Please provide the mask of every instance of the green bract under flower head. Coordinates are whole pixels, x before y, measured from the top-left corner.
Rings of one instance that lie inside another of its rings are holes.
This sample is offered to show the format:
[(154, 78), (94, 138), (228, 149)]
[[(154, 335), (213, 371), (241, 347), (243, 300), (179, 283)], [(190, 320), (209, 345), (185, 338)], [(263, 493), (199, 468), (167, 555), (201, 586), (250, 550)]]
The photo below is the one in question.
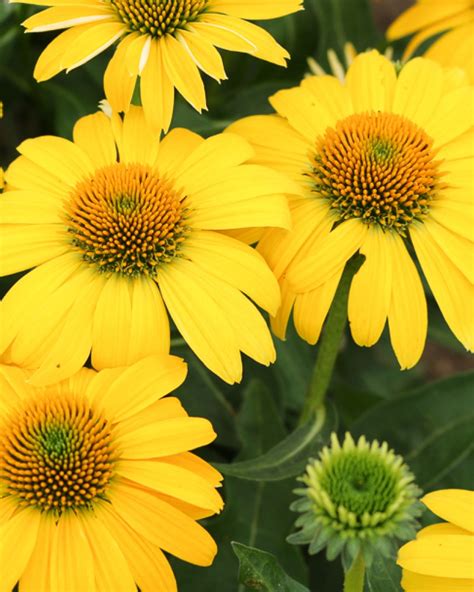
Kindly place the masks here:
[(414, 477), (401, 457), (396, 455), (385, 442), (380, 445), (376, 440), (369, 444), (362, 435), (356, 444), (348, 432), (341, 447), (337, 435), (333, 433), (331, 437), (331, 446), (323, 449), (318, 460), (310, 460), (304, 475), (299, 478), (307, 487), (294, 491), (302, 497), (292, 504), (291, 509), (302, 513), (295, 523), (301, 529), (288, 537), (288, 542), (296, 544), (309, 544), (309, 553), (314, 554), (326, 547), (328, 559), (332, 560), (342, 553), (344, 563), (348, 566), (361, 551), (365, 561), (369, 565), (375, 550), (388, 557), (395, 553), (394, 544), (397, 539), (403, 541), (414, 537), (418, 525), (416, 519), (421, 512), (421, 505), (418, 500), (421, 491), (414, 483)]

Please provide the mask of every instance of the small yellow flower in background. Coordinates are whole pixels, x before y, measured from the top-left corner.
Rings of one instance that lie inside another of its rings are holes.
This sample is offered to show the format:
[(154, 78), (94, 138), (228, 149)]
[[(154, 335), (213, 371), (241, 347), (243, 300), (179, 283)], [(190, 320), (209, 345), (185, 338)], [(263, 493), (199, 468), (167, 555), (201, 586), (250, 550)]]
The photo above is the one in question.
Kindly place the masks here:
[(404, 53), (404, 59), (408, 59), (423, 42), (437, 35), (442, 34), (429, 48), (425, 53), (426, 57), (433, 59), (447, 67), (460, 67), (466, 70), (472, 83), (474, 83), (474, 0), (418, 0), (415, 6), (411, 7), (395, 20), (387, 31), (388, 40), (394, 40), (411, 34), (416, 33), (408, 44)]
[(472, 303), (474, 274), (473, 255), (474, 201), (473, 175), (474, 135), (473, 89), (458, 72), (446, 71), (429, 59), (417, 58), (406, 64), (398, 75), (394, 64), (374, 50), (356, 57), (343, 83), (333, 76), (307, 77), (298, 87), (278, 92), (269, 100), (279, 114), (244, 118), (228, 128), (248, 139), (256, 149), (255, 162), (271, 166), (298, 182), (305, 197), (289, 199), (293, 220), (293, 231), (266, 230), (258, 247), (279, 280), (282, 290), (282, 307), (272, 323), (275, 334), (284, 339), (291, 310), (298, 334), (309, 343), (316, 343), (346, 262), (359, 250), (367, 258), (351, 284), (348, 311), (352, 334), (358, 345), (371, 346), (377, 342), (388, 319), (392, 345), (402, 368), (410, 368), (418, 361), (423, 351), (427, 330), (427, 307), (422, 283), (411, 254), (412, 246), (432, 291), (451, 330), (469, 351), (474, 348)]
[(398, 562), (403, 568), (402, 588), (407, 592), (472, 592), (474, 588), (474, 491), (449, 489), (434, 492), (425, 496), (422, 500), (429, 509), (448, 522), (428, 526), (419, 532), (415, 541), (409, 542), (399, 550)]
[(123, 119), (99, 113), (80, 119), (74, 128), (74, 142), (51, 136), (27, 140), (19, 146), (20, 157), (10, 165), (6, 175), (9, 188), (0, 202), (0, 275), (6, 275), (35, 268), (15, 284), (4, 298), (5, 322), (0, 350), (8, 347), (7, 359), (28, 368), (40, 368), (31, 379), (35, 384), (46, 384), (65, 379), (83, 365), (92, 349), (92, 365), (97, 369), (131, 364), (147, 355), (169, 351), (170, 331), (167, 310), (184, 339), (207, 366), (229, 384), (240, 380), (243, 372), (240, 351), (267, 366), (276, 358), (270, 331), (257, 309), (243, 293), (273, 315), (280, 305), (279, 285), (260, 254), (243, 243), (220, 232), (228, 229), (261, 226), (289, 227), (290, 219), (285, 192), (300, 191), (296, 184), (269, 168), (244, 164), (255, 153), (246, 141), (235, 135), (221, 134), (205, 140), (186, 129), (174, 129), (160, 143), (147, 127), (141, 108), (133, 107)]
[(211, 466), (189, 451), (214, 441), (215, 433), (207, 419), (189, 417), (176, 397), (163, 397), (182, 383), (186, 374), (186, 366), (180, 358), (165, 355), (146, 358), (133, 366), (99, 372), (83, 369), (67, 380), (50, 387), (33, 387), (26, 381), (29, 373), (15, 367), (0, 365), (0, 592), (10, 592), (19, 579), (21, 592), (47, 592), (51, 589), (78, 592), (93, 590), (136, 592), (136, 584), (143, 592), (176, 591), (176, 582), (163, 550), (193, 564), (207, 566), (211, 564), (216, 553), (215, 541), (195, 520), (214, 514), (222, 509), (222, 500), (216, 489), (222, 478)]
[(59, 0), (18, 0), (19, 2), (53, 6), (26, 20), (24, 24), (28, 32), (37, 32), (67, 29), (48, 45), (38, 60), (34, 74), (38, 81), (47, 80), (63, 70), (69, 71), (85, 63), (119, 40), (119, 44), (105, 72), (104, 82), (106, 95), (115, 111), (128, 111), (138, 75), (141, 79), (141, 99), (148, 122), (157, 131), (168, 129), (172, 118), (175, 87), (198, 112), (206, 108), (205, 91), (200, 71), (219, 81), (226, 78), (222, 60), (216, 48), (246, 53), (284, 67), (289, 55), (265, 30), (243, 19), (270, 19), (287, 15), (302, 9), (302, 0), (260, 0), (183, 0), (160, 2), (145, 0), (90, 0), (86, 3), (76, 0), (66, 2)]

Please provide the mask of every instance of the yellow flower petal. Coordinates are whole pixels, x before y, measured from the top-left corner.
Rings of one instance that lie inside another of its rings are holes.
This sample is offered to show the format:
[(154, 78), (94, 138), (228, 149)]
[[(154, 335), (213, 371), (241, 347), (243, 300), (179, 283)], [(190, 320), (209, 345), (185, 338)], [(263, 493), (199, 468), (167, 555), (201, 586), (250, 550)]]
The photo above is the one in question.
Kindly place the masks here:
[(199, 112), (207, 108), (206, 103), (204, 84), (198, 69), (195, 63), (182, 44), (171, 35), (167, 35), (159, 41), (161, 47), (163, 63), (169, 78), (176, 88), (189, 103)]
[(256, 48), (249, 53), (255, 57), (282, 66), (286, 66), (286, 60), (290, 57), (287, 51), (277, 43), (273, 37), (264, 29), (246, 21), (241, 19), (226, 15), (208, 13), (203, 16), (203, 23), (210, 24), (235, 32), (242, 38), (246, 40)]
[(206, 445), (213, 441), (216, 437), (211, 424), (206, 420), (201, 418), (188, 417), (163, 420), (157, 425), (151, 425), (126, 433), (122, 433), (119, 438), (123, 451), (123, 459), (141, 459), (158, 458), (175, 454)]
[(51, 570), (51, 552), (53, 540), (57, 526), (53, 517), (45, 514), (41, 514), (36, 544), (26, 567), (21, 576), (20, 583), (22, 592), (38, 592), (38, 590), (51, 590), (51, 580), (50, 576)]
[(343, 271), (342, 267), (336, 274), (316, 289), (297, 295), (294, 308), (294, 322), (296, 330), (299, 336), (307, 342), (314, 345), (319, 339), (320, 334), (334, 297)]
[(374, 50), (369, 52), (360, 54), (357, 56), (347, 72), (346, 81), (352, 100), (354, 111), (359, 112), (390, 111), (392, 106), (397, 80), (394, 64)]
[(168, 552), (184, 560), (197, 565), (205, 566), (210, 565), (217, 551), (217, 547), (210, 536), (202, 527), (171, 505), (143, 491), (117, 483), (113, 504), (118, 513), (127, 523), (153, 543)]
[(177, 40), (181, 43), (192, 59), (198, 68), (216, 80), (219, 81), (227, 78), (221, 56), (214, 46), (204, 38), (195, 33), (181, 29), (177, 35)]
[(56, 523), (52, 536), (50, 555), (50, 578), (52, 590), (95, 590), (94, 560), (93, 554), (84, 530), (74, 514), (64, 513)]
[(357, 219), (345, 221), (334, 229), (326, 238), (322, 240), (316, 253), (312, 253), (307, 257), (302, 259), (288, 270), (287, 278), (295, 291), (301, 293), (314, 289), (323, 284), (343, 268), (345, 264), (361, 246), (368, 230), (368, 226)]
[[(18, 225), (4, 225), (0, 237), (0, 275), (10, 275), (34, 267), (59, 256), (69, 250), (66, 234), (61, 225), (54, 224)], [(1, 203), (0, 205), (0, 216), (1, 214)]]
[(89, 158), (81, 148), (75, 144), (65, 139), (53, 136), (44, 136), (33, 139), (29, 139), (22, 142), (18, 148), (19, 152), (55, 176), (68, 186), (73, 187), (84, 178), (88, 178), (93, 174), (94, 170), (93, 164)]
[(472, 491), (457, 489), (448, 489), (433, 492), (426, 495), (422, 498), (423, 503), (434, 513), (443, 519), (471, 532), (474, 533), (474, 492)]
[[(186, 376), (187, 370), (186, 365), (181, 358), (165, 355), (149, 356), (123, 369), (111, 384), (97, 391), (91, 383), (91, 390), (95, 391), (94, 403), (104, 408), (108, 416), (116, 421), (121, 421), (130, 417), (142, 410), (181, 385)], [(129, 396), (132, 391), (134, 393), (133, 397)]]
[(392, 263), (390, 249), (387, 243), (389, 239), (381, 229), (376, 227), (369, 227), (359, 251), (365, 256), (365, 260), (353, 279), (350, 290), (348, 304), (348, 314), (352, 336), (358, 345), (369, 347), (378, 341), (383, 330), (387, 317), (393, 284)]
[(424, 575), (404, 570), (401, 584), (405, 592), (472, 592), (474, 584), (474, 579), (456, 578), (440, 577)]
[(130, 335), (131, 325), (131, 282), (126, 278), (114, 274), (107, 279), (98, 300), (94, 313), (92, 340), (92, 365), (97, 369), (124, 365), (128, 363), (128, 343)]
[(177, 328), (198, 357), (214, 372), (224, 380), (230, 384), (241, 381), (242, 371), (242, 364), (235, 334), (221, 306), (217, 307), (213, 296), (210, 291), (201, 285), (195, 278), (196, 272), (190, 278), (189, 271), (193, 264), (187, 265), (184, 260), (178, 260), (168, 268), (164, 268), (159, 278), (159, 285), (166, 306)]
[(168, 353), (170, 348), (170, 330), (168, 316), (160, 293), (156, 283), (147, 278), (134, 278), (131, 287), (131, 317), (127, 359), (130, 364), (146, 356), (154, 354)]
[(65, 184), (50, 172), (24, 156), (20, 156), (9, 165), (4, 177), (10, 189), (22, 189), (26, 190), (31, 189), (35, 191), (43, 191), (51, 195), (51, 199), (54, 196), (62, 198), (66, 197), (69, 192), (69, 186)]
[(147, 120), (153, 129), (168, 131), (171, 122), (174, 104), (174, 87), (173, 83), (168, 75), (164, 65), (164, 58), (161, 44), (156, 40), (153, 39), (150, 45), (149, 56), (141, 76), (140, 91), (143, 108)]
[(103, 113), (99, 112), (82, 118), (75, 124), (73, 132), (74, 143), (80, 147), (89, 157), (96, 167), (107, 166), (116, 162), (117, 156), (115, 142), (109, 118)]
[(159, 149), (158, 137), (152, 131), (146, 121), (143, 109), (132, 105), (124, 117), (121, 129), (120, 154), (120, 161), (133, 164), (139, 162), (154, 165)]
[(95, 581), (97, 590), (112, 590), (115, 592), (136, 592), (136, 586), (127, 561), (116, 540), (100, 519), (100, 514), (90, 513), (81, 513), (78, 517), (86, 535), (95, 560), (94, 566), (95, 576)]
[(223, 280), (235, 288), (244, 292), (261, 307), (272, 314), (276, 313), (280, 303), (280, 291), (275, 278), (263, 259), (255, 250), (240, 242), (217, 232), (200, 231), (193, 234), (187, 241), (186, 250), (187, 255), (197, 266)]
[(451, 578), (468, 578), (474, 580), (474, 536), (447, 535), (433, 535), (427, 537), (423, 537), (408, 543), (401, 548), (398, 555), (398, 563), (405, 569), (426, 575)]
[(0, 525), (0, 564), (2, 568), (1, 575), (0, 590), (3, 592), (10, 592), (20, 578), (29, 561), (35, 547), (37, 540), (40, 523), (40, 514), (35, 508), (27, 508), (19, 511), (4, 524)]
[(410, 234), (420, 263), (443, 315), (447, 323), (455, 335), (468, 350), (474, 349), (474, 317), (471, 304), (474, 293), (474, 287), (449, 259), (432, 238), (425, 226), (418, 224), (411, 227)]
[(257, 20), (271, 19), (290, 14), (303, 9), (301, 0), (272, 0), (272, 2), (265, 1), (245, 0), (213, 0), (212, 4), (213, 8), (230, 15), (246, 19)]
[(66, 69), (67, 72), (82, 65), (106, 49), (127, 32), (127, 28), (121, 22), (106, 22), (102, 23), (95, 23), (83, 25), (77, 29), (82, 29), (81, 34), (76, 37), (73, 44), (67, 48), (62, 57), (62, 69)]
[(147, 460), (136, 460), (132, 461), (121, 461), (117, 467), (117, 473), (128, 480), (199, 507), (219, 512), (223, 506), (222, 499), (213, 486), (198, 475), (181, 467), (169, 463)]
[(390, 336), (392, 346), (402, 369), (407, 369), (413, 367), (421, 357), (426, 339), (428, 325), (426, 300), (422, 283), (415, 265), (407, 251), (400, 237), (394, 235), (387, 242), (391, 250), (390, 256), (393, 274), (390, 303), (388, 313)]
[(444, 80), (442, 68), (438, 64), (422, 58), (415, 58), (407, 63), (402, 69), (397, 79), (392, 111), (406, 117), (420, 126), (424, 126), (430, 119), (441, 101)]
[(137, 33), (133, 33), (126, 36), (119, 44), (108, 64), (104, 74), (104, 90), (107, 98), (114, 111), (120, 112), (128, 110), (131, 102), (137, 78), (137, 72), (130, 72), (127, 64), (126, 57), (131, 45), (137, 41), (144, 42), (146, 38)]
[(114, 510), (111, 506), (105, 504), (101, 509), (100, 520), (118, 543), (122, 552), (127, 559), (129, 566), (134, 578), (142, 592), (154, 592), (161, 590), (168, 592), (177, 592), (176, 580), (167, 559), (158, 547), (150, 543), (129, 526)]

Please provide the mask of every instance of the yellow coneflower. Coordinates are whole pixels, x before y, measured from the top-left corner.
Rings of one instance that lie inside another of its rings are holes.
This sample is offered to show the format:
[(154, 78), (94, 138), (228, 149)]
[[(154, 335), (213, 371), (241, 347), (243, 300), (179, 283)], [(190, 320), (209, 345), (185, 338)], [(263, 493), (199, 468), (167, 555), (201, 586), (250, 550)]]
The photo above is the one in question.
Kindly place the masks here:
[(211, 565), (217, 549), (212, 538), (196, 520), (220, 512), (223, 503), (216, 489), (222, 480), (219, 473), (190, 451), (211, 442), (216, 437), (211, 425), (206, 419), (189, 417), (176, 397), (163, 397), (183, 382), (187, 368), (179, 358), (163, 355), (149, 357), (129, 367), (99, 372), (83, 369), (67, 380), (50, 387), (34, 387), (27, 381), (29, 373), (16, 367), (0, 366), (0, 592), (10, 592), (18, 581), (21, 592), (50, 592), (54, 590), (81, 592), (94, 590), (136, 592), (137, 584), (142, 592), (177, 591), (175, 578), (163, 551), (197, 565)]
[(104, 82), (107, 98), (117, 112), (128, 110), (138, 75), (141, 80), (141, 99), (148, 122), (156, 131), (168, 129), (172, 118), (175, 87), (198, 112), (206, 108), (205, 91), (200, 71), (219, 81), (226, 78), (223, 64), (217, 48), (246, 53), (284, 67), (289, 55), (265, 30), (244, 19), (270, 19), (290, 14), (302, 9), (302, 0), (262, 0), (258, 2), (227, 0), (181, 0), (161, 2), (144, 0), (72, 0), (65, 3), (60, 0), (16, 0), (24, 3), (46, 5), (51, 7), (27, 19), (24, 24), (28, 32), (35, 32), (67, 29), (48, 45), (38, 60), (34, 74), (38, 81), (46, 80), (63, 70), (69, 71), (83, 64), (119, 40), (119, 45), (105, 72)]
[(474, 83), (474, 0), (418, 0), (416, 4), (404, 12), (392, 23), (387, 32), (388, 39), (393, 40), (416, 33), (406, 47), (403, 58), (407, 59), (418, 49), (423, 42), (437, 35), (442, 34), (428, 49), (424, 55), (439, 62), (446, 67), (461, 67), (468, 73), (471, 83)]
[(421, 500), (433, 513), (448, 521), (426, 527), (419, 532), (415, 541), (409, 542), (399, 550), (398, 562), (403, 568), (402, 588), (407, 592), (471, 592), (474, 588), (474, 491), (449, 489), (432, 492)]
[(300, 191), (296, 185), (272, 169), (244, 163), (254, 154), (248, 142), (235, 135), (221, 134), (205, 140), (185, 129), (175, 129), (160, 143), (147, 127), (141, 108), (132, 107), (122, 122), (119, 116), (109, 119), (103, 112), (80, 119), (74, 130), (74, 142), (51, 136), (27, 140), (19, 146), (20, 157), (7, 170), (8, 191), (3, 194), (0, 206), (0, 275), (33, 269), (15, 284), (4, 298), (6, 322), (2, 332), (9, 359), (22, 366), (39, 369), (30, 380), (39, 385), (62, 380), (81, 367), (92, 351), (92, 365), (97, 369), (130, 364), (149, 354), (169, 351), (170, 333), (167, 309), (180, 333), (198, 356), (214, 372), (231, 384), (242, 379), (241, 351), (261, 363), (270, 364), (275, 358), (274, 346), (265, 321), (247, 295), (266, 311), (275, 314), (281, 300), (278, 284), (262, 257), (254, 250), (220, 231), (257, 226), (288, 226), (290, 222), (285, 192)]
[(291, 198), (293, 231), (267, 230), (258, 247), (269, 263), (282, 287), (282, 306), (272, 325), (277, 336), (284, 337), (291, 309), (298, 334), (310, 343), (316, 343), (346, 262), (358, 251), (367, 258), (351, 284), (348, 312), (353, 337), (359, 345), (370, 346), (377, 342), (388, 319), (391, 341), (402, 369), (414, 366), (423, 351), (427, 329), (427, 310), (423, 286), (413, 258), (415, 254), (449, 327), (467, 349), (473, 350), (473, 256), (474, 200), (473, 177), (474, 133), (473, 86), (468, 86), (459, 71), (446, 71), (430, 60), (418, 58), (407, 63), (398, 74), (394, 64), (375, 51), (356, 56), (343, 82), (332, 76), (308, 77), (296, 88), (281, 91), (269, 99), (279, 115), (248, 117), (228, 128), (248, 138), (256, 149), (256, 161), (286, 173), (301, 186), (305, 198)]

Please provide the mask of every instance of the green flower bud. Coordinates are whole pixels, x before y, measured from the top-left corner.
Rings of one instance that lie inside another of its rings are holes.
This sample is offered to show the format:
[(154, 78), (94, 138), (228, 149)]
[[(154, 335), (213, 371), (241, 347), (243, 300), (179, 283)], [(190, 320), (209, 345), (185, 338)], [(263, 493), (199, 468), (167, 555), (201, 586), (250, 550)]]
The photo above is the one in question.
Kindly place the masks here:
[(361, 552), (366, 565), (370, 565), (375, 550), (387, 557), (393, 557), (400, 542), (413, 538), (419, 525), (416, 519), (422, 512), (422, 506), (418, 499), (422, 491), (414, 484), (414, 477), (401, 457), (395, 454), (385, 442), (381, 444), (375, 440), (369, 444), (362, 435), (356, 444), (348, 432), (341, 447), (335, 432), (331, 436), (331, 446), (322, 449), (318, 460), (311, 460), (307, 466), (305, 474), (298, 479), (307, 486), (294, 491), (301, 497), (291, 505), (291, 509), (301, 513), (295, 524), (299, 530), (287, 538), (288, 542), (295, 544), (309, 544), (309, 554), (314, 554), (326, 548), (327, 559), (332, 560), (341, 554), (344, 565), (347, 569)]

